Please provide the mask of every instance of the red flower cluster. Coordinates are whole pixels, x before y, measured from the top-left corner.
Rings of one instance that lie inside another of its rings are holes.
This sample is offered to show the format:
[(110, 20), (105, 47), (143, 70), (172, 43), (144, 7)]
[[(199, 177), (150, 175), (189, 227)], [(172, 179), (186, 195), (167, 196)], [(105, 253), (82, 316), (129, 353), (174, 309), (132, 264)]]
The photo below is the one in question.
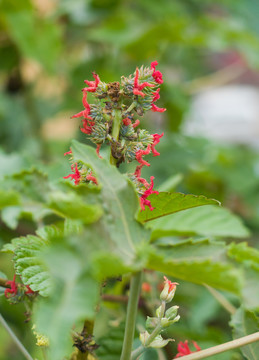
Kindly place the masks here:
[(93, 74), (92, 72), (94, 79), (95, 77), (95, 81), (91, 81), (85, 80), (83, 81), (90, 87), (86, 88), (83, 88), (82, 91), (87, 92), (95, 92), (100, 82), (100, 79), (98, 75), (93, 72)]
[(9, 298), (8, 294), (12, 294), (10, 295), (13, 296), (17, 294), (18, 288), (18, 287), (15, 281), (16, 277), (16, 275), (14, 275), (13, 280), (7, 281), (6, 280), (6, 285), (10, 285), (11, 288), (9, 289), (10, 288), (5, 289), (5, 290), (4, 294), (6, 298)]
[[(6, 285), (10, 285), (10, 288), (6, 288), (4, 294), (7, 299), (16, 295), (17, 295), (18, 289), (18, 285), (15, 281), (16, 279), (16, 275), (14, 275), (13, 280), (6, 281)], [(26, 285), (27, 291), (25, 291), (25, 294), (32, 294), (36, 293), (28, 286), (30, 285)], [(8, 295), (9, 294), (11, 295)]]
[(175, 357), (175, 359), (183, 356), (188, 355), (195, 352), (200, 351), (201, 349), (195, 341), (192, 341), (193, 344), (196, 349), (196, 351), (191, 351), (188, 344), (188, 343), (187, 339), (184, 343), (180, 341), (177, 348), (178, 352)]
[(157, 194), (159, 194), (159, 192), (153, 190), (154, 183), (153, 182), (154, 176), (151, 176), (150, 179), (150, 184), (148, 188), (140, 198), (140, 205), (142, 210), (145, 210), (145, 205), (147, 205), (150, 209), (151, 211), (155, 208), (151, 206), (151, 202), (148, 200), (147, 199), (148, 196), (154, 193)]
[(156, 65), (157, 67), (158, 63), (159, 62), (155, 61), (151, 63), (151, 66), (150, 66), (153, 71), (152, 76), (157, 83), (161, 84), (163, 83), (162, 74), (160, 71), (156, 70)]
[(156, 86), (147, 82), (145, 82), (141, 84), (139, 84), (139, 69), (137, 68), (135, 73), (134, 84), (133, 94), (136, 95), (138, 95), (142, 97), (145, 97), (145, 93), (142, 92), (142, 90), (146, 87), (152, 87)]
[[(73, 180), (74, 180), (75, 185), (78, 185), (80, 182), (81, 177), (80, 173), (78, 169), (77, 163), (73, 164), (72, 163), (71, 168), (72, 172), (75, 172), (64, 177), (62, 178), (66, 179), (71, 178)], [(68, 153), (70, 153), (69, 151)], [(66, 152), (65, 154), (67, 154)]]

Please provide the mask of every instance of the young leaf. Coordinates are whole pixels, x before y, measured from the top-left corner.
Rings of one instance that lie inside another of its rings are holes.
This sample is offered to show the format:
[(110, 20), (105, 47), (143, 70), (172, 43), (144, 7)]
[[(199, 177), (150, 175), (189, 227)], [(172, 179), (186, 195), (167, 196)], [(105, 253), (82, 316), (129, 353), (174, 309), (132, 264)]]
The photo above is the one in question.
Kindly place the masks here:
[(239, 271), (226, 262), (224, 244), (217, 242), (212, 242), (208, 240), (203, 240), (194, 242), (190, 240), (190, 242), (179, 245), (164, 247), (160, 248), (155, 246), (150, 254), (148, 263), (146, 267), (155, 270), (159, 271), (174, 277), (198, 284), (206, 284), (219, 289), (230, 291), (239, 295), (241, 287), (241, 277)]
[(164, 216), (178, 212), (184, 210), (204, 205), (221, 205), (218, 201), (213, 199), (209, 199), (204, 196), (199, 196), (187, 194), (177, 193), (160, 192), (159, 194), (151, 194), (148, 198), (151, 202), (152, 205), (155, 209), (151, 211), (150, 209), (146, 207), (145, 211), (139, 212), (137, 219), (142, 222), (147, 222)]
[(165, 236), (174, 234), (187, 235), (193, 235), (195, 234), (207, 236), (219, 236), (236, 237), (240, 238), (249, 236), (249, 232), (238, 217), (225, 208), (207, 205), (209, 206), (200, 207), (183, 211), (179, 213), (170, 215), (170, 216), (158, 219), (149, 224), (152, 229), (152, 238), (154, 239)]
[(131, 182), (126, 179), (116, 168), (107, 163), (107, 161), (98, 157), (92, 147), (73, 141), (72, 144), (72, 150), (75, 162), (80, 162), (91, 167), (94, 171), (101, 186), (100, 201), (104, 210), (104, 214), (98, 222), (89, 228), (89, 235), (92, 239), (95, 238), (101, 248), (114, 253), (120, 256), (125, 265), (134, 264), (136, 253), (136, 248), (141, 246), (149, 241), (150, 233), (141, 224), (136, 221), (134, 217), (139, 207), (139, 201), (133, 186)]
[[(232, 317), (230, 324), (233, 329), (233, 338), (236, 339), (257, 332), (259, 328), (259, 320), (253, 312), (247, 311), (240, 307)], [(248, 360), (257, 360), (259, 352), (259, 343), (258, 341), (242, 347), (240, 349), (242, 353), (246, 358)]]

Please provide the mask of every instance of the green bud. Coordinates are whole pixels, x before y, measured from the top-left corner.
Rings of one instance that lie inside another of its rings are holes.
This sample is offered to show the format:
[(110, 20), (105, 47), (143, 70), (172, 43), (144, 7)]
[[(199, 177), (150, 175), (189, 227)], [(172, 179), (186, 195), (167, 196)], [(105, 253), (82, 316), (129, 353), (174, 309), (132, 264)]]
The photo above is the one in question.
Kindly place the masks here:
[(143, 346), (147, 346), (145, 345), (148, 338), (150, 334), (146, 331), (144, 333), (140, 333), (139, 338)]
[(160, 318), (161, 317), (164, 315), (162, 312), (163, 311), (162, 306), (159, 306), (156, 311), (156, 316)]
[(171, 341), (172, 341), (172, 339), (168, 339), (164, 340), (161, 335), (158, 335), (148, 346), (148, 347), (157, 348), (161, 348), (165, 346)]
[(154, 329), (157, 325), (159, 321), (159, 319), (155, 317), (149, 317), (148, 315), (146, 322), (146, 328), (149, 329)]
[(171, 307), (166, 311), (165, 316), (167, 319), (172, 320), (177, 316), (177, 311), (178, 313), (179, 306), (173, 306)]

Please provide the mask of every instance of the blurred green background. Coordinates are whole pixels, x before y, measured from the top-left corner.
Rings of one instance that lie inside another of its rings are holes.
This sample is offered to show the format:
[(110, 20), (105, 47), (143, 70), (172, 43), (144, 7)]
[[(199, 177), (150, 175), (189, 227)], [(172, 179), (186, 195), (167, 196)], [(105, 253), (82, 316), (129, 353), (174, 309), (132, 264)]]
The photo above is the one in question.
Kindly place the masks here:
[[(96, 71), (104, 82), (117, 81), (120, 77), (134, 72), (137, 66), (148, 65), (156, 59), (165, 77), (158, 106), (168, 108), (164, 114), (153, 113), (142, 122), (148, 129), (165, 135), (158, 147), (162, 156), (152, 159), (150, 169), (146, 169), (145, 176), (155, 175), (157, 187), (173, 175), (172, 190), (205, 195), (219, 200), (242, 218), (253, 234), (248, 243), (258, 248), (259, 216), (259, 153), (247, 144), (218, 143), (204, 138), (186, 136), (181, 132), (182, 124), (195, 96), (212, 88), (229, 84), (258, 86), (259, 52), (259, 3), (255, 0), (221, 0), (216, 2), (211, 0), (90, 0), (0, 0), (0, 177), (35, 167), (44, 171), (53, 182), (69, 173), (69, 165), (62, 154), (69, 149), (70, 139), (75, 138), (86, 141), (79, 129), (79, 120), (69, 118), (81, 109), (81, 91), (84, 79), (91, 79), (91, 72)], [(204, 347), (229, 340), (231, 336), (227, 323), (229, 316), (206, 290), (194, 285), (184, 284), (179, 291), (178, 303), (184, 309), (181, 322), (173, 336), (179, 339), (195, 339)], [(10, 306), (2, 296), (0, 301), (1, 311), (28, 348), (34, 348), (33, 340), (24, 321), (22, 306)], [(17, 236), (33, 232), (38, 224), (30, 218), (17, 219), (14, 223), (6, 213), (0, 223), (0, 246)], [(0, 326), (0, 360), (23, 359), (4, 330)], [(10, 257), (0, 255), (1, 269), (11, 277), (13, 273)], [(216, 356), (214, 360), (242, 359), (239, 351)]]

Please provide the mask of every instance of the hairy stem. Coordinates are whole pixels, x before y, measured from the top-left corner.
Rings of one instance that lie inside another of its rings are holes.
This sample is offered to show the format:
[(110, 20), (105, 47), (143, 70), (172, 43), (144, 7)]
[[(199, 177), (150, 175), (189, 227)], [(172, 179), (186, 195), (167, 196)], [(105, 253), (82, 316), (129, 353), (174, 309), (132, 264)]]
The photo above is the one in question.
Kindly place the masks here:
[[(118, 141), (119, 137), (121, 122), (122, 118), (121, 111), (120, 109), (114, 109), (113, 112), (113, 119), (112, 132), (112, 136), (115, 141)], [(112, 165), (116, 165), (117, 163), (117, 159), (114, 158), (112, 154), (112, 148), (113, 144), (112, 143), (111, 148), (110, 162)]]
[(31, 356), (20, 341), (9, 326), (4, 319), (0, 313), (0, 322), (9, 334), (10, 336), (13, 340), (19, 349), (23, 354), (26, 359), (29, 360), (33, 360), (33, 358)]
[(141, 285), (142, 272), (138, 272), (132, 275), (130, 285), (130, 291), (128, 304), (127, 308), (127, 312), (125, 329), (123, 345), (122, 352), (120, 360), (130, 360), (133, 341), (134, 339), (135, 325), (138, 306), (138, 303)]
[(147, 349), (142, 345), (139, 346), (139, 347), (132, 352), (131, 356), (131, 360), (135, 360)]
[(204, 359), (217, 354), (233, 349), (241, 347), (254, 342), (259, 341), (259, 332), (256, 332), (256, 333), (237, 339), (226, 343), (209, 348), (205, 350), (199, 351), (186, 356), (181, 357), (181, 360), (197, 360)]

